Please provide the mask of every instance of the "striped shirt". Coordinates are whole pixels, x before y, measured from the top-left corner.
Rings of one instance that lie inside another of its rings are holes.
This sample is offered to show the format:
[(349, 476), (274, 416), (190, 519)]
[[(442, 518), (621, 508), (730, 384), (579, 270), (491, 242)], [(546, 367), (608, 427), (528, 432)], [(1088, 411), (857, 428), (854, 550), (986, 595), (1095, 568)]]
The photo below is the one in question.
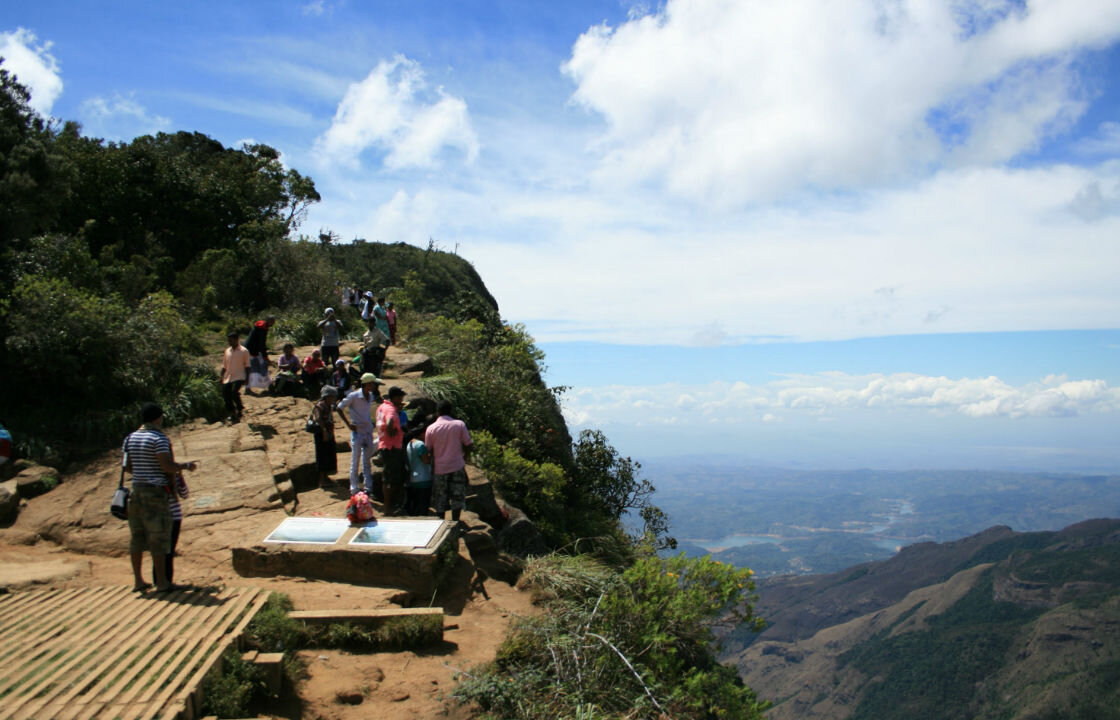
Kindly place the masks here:
[(179, 498), (185, 498), (189, 497), (189, 489), (181, 473), (176, 476), (175, 481), (174, 492), (169, 493), (169, 506), (172, 519), (176, 521), (181, 521), (183, 516)]
[(171, 445), (166, 435), (154, 428), (146, 427), (132, 433), (125, 439), (122, 449), (131, 464), (133, 484), (146, 484), (164, 487), (168, 485), (168, 480), (160, 465), (157, 454), (164, 453), (171, 455)]

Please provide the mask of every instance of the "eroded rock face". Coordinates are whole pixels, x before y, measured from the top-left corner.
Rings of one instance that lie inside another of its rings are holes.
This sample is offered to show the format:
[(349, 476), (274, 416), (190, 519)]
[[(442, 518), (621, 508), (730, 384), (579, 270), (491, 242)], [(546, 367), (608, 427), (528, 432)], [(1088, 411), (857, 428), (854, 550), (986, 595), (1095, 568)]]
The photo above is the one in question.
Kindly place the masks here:
[(520, 510), (511, 506), (505, 506), (510, 518), (507, 523), (497, 535), (497, 543), (502, 550), (511, 554), (521, 556), (546, 554), (548, 549), (539, 531), (528, 517)]
[(12, 522), (18, 514), (20, 498), (14, 481), (8, 481), (0, 484), (0, 524), (4, 524)]

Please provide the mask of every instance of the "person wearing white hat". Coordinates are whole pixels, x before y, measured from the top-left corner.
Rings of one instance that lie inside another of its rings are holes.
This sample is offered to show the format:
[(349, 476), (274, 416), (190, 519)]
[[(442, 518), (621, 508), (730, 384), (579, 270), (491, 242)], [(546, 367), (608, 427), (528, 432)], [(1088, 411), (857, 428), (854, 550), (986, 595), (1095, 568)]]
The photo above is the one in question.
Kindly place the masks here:
[(376, 304), (372, 291), (366, 291), (361, 301), (361, 318), (367, 322), (374, 318), (373, 311)]
[[(350, 494), (354, 495), (360, 490), (358, 469), (361, 462), (364, 479), (364, 488), (368, 496), (373, 493), (372, 456), (376, 451), (373, 436), (374, 428), (371, 411), (377, 404), (376, 386), (384, 383), (374, 375), (367, 372), (360, 377), (361, 388), (349, 393), (336, 408), (351, 432), (351, 462), (349, 486)], [(348, 407), (350, 416), (349, 420), (342, 411)]]

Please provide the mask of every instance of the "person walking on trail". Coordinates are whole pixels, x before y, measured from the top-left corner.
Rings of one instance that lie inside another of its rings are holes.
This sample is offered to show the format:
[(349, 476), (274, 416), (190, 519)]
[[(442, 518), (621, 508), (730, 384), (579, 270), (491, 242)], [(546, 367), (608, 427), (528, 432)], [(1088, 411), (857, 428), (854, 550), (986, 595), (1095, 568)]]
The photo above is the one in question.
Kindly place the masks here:
[(243, 413), (243, 405), (240, 393), (242, 387), (247, 380), (250, 367), (250, 352), (240, 344), (238, 332), (234, 331), (227, 334), (228, 347), (224, 350), (221, 381), (223, 397), (226, 409), (232, 422), (239, 422)]
[(406, 510), (410, 516), (424, 516), (430, 513), (432, 489), (432, 479), (431, 454), (422, 439), (427, 426), (422, 425), (410, 431), (407, 435), (408, 440), (405, 448), (409, 471), (407, 493)]
[(378, 328), (386, 336), (386, 344), (389, 344), (391, 337), (391, 331), (388, 319), (386, 307), (386, 299), (381, 296), (371, 310), (372, 316)]
[[(275, 316), (269, 316), (264, 319), (255, 322), (247, 338), (245, 346), (251, 356), (250, 383), (250, 388), (264, 389), (269, 386), (268, 377), (268, 369), (269, 365), (267, 336), (269, 330), (275, 323)], [(251, 376), (261, 376), (256, 378)]]
[(152, 554), (153, 574), (157, 592), (166, 592), (179, 589), (166, 577), (166, 557), (171, 551), (172, 515), (169, 500), (168, 478), (174, 476), (184, 469), (194, 471), (196, 463), (175, 463), (169, 438), (162, 432), (163, 420), (163, 409), (155, 403), (146, 403), (141, 410), (142, 427), (128, 436), (123, 443), (122, 450), (125, 456), (125, 467), (131, 474), (132, 490), (129, 502), (128, 522), (130, 533), (130, 552), (135, 591), (144, 591), (152, 586), (142, 578), (142, 561), (145, 550)]
[(465, 469), (465, 462), (470, 453), (472, 441), (465, 423), (452, 417), (453, 410), (450, 401), (443, 400), (437, 407), (438, 418), (425, 430), (424, 442), (432, 456), (433, 464), (432, 470), (433, 474), (432, 505), (441, 519), (450, 506), (452, 520), (458, 522), (464, 506), (468, 481)]
[[(371, 411), (376, 403), (375, 388), (383, 382), (372, 374), (367, 372), (360, 378), (361, 388), (350, 393), (338, 404), (337, 409), (351, 432), (351, 462), (349, 488), (351, 497), (361, 489), (359, 478), (359, 461), (361, 465), (364, 480), (364, 488), (368, 496), (373, 493), (372, 457), (375, 450), (373, 435), (374, 428), (371, 416)], [(349, 409), (350, 419), (346, 418), (342, 411)]]
[[(168, 502), (172, 520), (170, 539), (170, 547), (164, 562), (165, 569), (164, 573), (168, 583), (173, 585), (174, 575), (174, 558), (177, 554), (177, 546), (180, 534), (183, 515), (179, 500), (189, 498), (189, 489), (181, 472), (177, 472), (174, 477), (174, 481), (168, 491)], [(154, 573), (154, 558), (153, 560), (153, 577)]]
[(384, 512), (388, 515), (398, 514), (398, 503), (403, 505), (406, 474), (405, 456), (403, 446), (403, 431), (400, 419), (405, 393), (400, 387), (394, 386), (389, 388), (386, 400), (378, 407), (376, 415), (378, 448), (383, 462), (383, 480)]
[(387, 346), (389, 342), (389, 336), (382, 331), (375, 321), (370, 321), (368, 330), (363, 334), (362, 367), (367, 372), (371, 372), (376, 376), (380, 377)]
[(397, 314), (393, 303), (389, 302), (386, 306), (386, 314), (389, 327), (390, 344), (394, 346), (397, 342)]
[(341, 333), (344, 328), (342, 322), (335, 317), (334, 308), (327, 307), (324, 312), (324, 319), (317, 324), (322, 334), (321, 347), (323, 361), (331, 366), (340, 356), (339, 350)]
[(311, 416), (319, 428), (314, 437), (316, 465), (319, 475), (319, 488), (327, 487), (331, 480), (330, 476), (337, 472), (337, 456), (334, 432), (334, 407), (338, 392), (333, 385), (325, 385), (320, 392), (320, 398), (313, 408)]

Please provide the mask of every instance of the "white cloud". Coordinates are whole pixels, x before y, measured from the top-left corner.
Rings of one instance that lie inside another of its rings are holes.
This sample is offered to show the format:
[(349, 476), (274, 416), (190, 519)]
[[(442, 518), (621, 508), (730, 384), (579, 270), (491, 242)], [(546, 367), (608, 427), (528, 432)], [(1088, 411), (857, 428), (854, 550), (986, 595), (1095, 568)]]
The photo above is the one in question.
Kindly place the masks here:
[(786, 415), (801, 415), (809, 418), (834, 416), (844, 411), (869, 411), (880, 414), (914, 410), (936, 416), (955, 415), (977, 418), (1069, 417), (1087, 414), (1120, 412), (1120, 389), (1098, 379), (1072, 380), (1052, 377), (1015, 387), (994, 376), (983, 378), (952, 378), (927, 376), (910, 373), (853, 375), (837, 372), (799, 375), (764, 384), (716, 382), (705, 385), (664, 384), (653, 386), (613, 386), (573, 389), (564, 397), (564, 413), (572, 425), (632, 425), (650, 420), (649, 403), (676, 396), (672, 406), (686, 410), (698, 421), (712, 417), (729, 424), (755, 422), (760, 416), (763, 424), (783, 423)]
[(1075, 148), (1084, 155), (1113, 157), (1120, 156), (1120, 122), (1110, 122), (1100, 123), (1096, 135), (1084, 137), (1076, 143)]
[(429, 94), (420, 64), (398, 55), (394, 60), (380, 62), (363, 81), (350, 85), (338, 107), (330, 127), (316, 142), (316, 150), (324, 155), (327, 161), (358, 168), (358, 157), (370, 147), (384, 153), (383, 165), (390, 169), (435, 167), (444, 148), (454, 148), (461, 152), (469, 164), (479, 153), (479, 142), (471, 124), (465, 100), (447, 94), (441, 87)]
[(171, 119), (151, 113), (131, 96), (123, 96), (118, 94), (111, 98), (93, 97), (84, 101), (78, 110), (85, 135), (117, 141), (130, 141), (136, 137), (167, 130), (171, 124)]
[(1071, 211), (1078, 216), (1087, 221), (1093, 221), (1112, 215), (1120, 215), (1120, 182), (1115, 183), (1111, 188), (1104, 189), (1100, 180), (1092, 180), (1085, 184), (1077, 193), (1069, 205)]
[(221, 112), (246, 117), (270, 124), (289, 127), (307, 127), (313, 124), (313, 116), (305, 110), (288, 104), (257, 101), (244, 97), (232, 99), (192, 92), (174, 92), (174, 96), (186, 102)]
[(950, 3), (919, 0), (897, 2), (806, 0), (777, 3), (762, 0), (670, 0), (655, 13), (634, 17), (617, 27), (595, 26), (579, 37), (563, 70), (577, 84), (572, 101), (603, 116), (608, 128), (597, 149), (603, 154), (601, 177), (628, 183), (655, 180), (677, 195), (724, 204), (765, 201), (809, 190), (859, 188), (923, 175), (932, 167), (1002, 162), (1037, 147), (1043, 139), (1066, 128), (1085, 111), (1086, 93), (1071, 62), (1084, 50), (1101, 47), (1120, 36), (1120, 3), (1073, 0), (1020, 4), (1012, 0)]
[[(527, 323), (540, 341), (589, 340), (619, 343), (677, 345), (738, 344), (776, 336), (806, 340), (918, 333), (1104, 328), (1117, 326), (1120, 296), (1114, 268), (1120, 267), (1120, 213), (1112, 213), (1120, 182), (1119, 163), (1092, 168), (960, 169), (943, 171), (922, 182), (802, 208), (781, 207), (705, 213), (682, 210), (640, 194), (576, 195), (577, 202), (536, 202), (532, 192), (458, 198), (434, 193), (441, 212), (428, 219), (486, 217), (486, 230), (427, 226), (423, 233), (464, 239), (464, 255), (474, 263), (511, 319)], [(596, 312), (570, 313), (571, 297)], [(1086, 187), (1099, 189), (1100, 201), (1083, 197)], [(545, 266), (547, 273), (524, 271)]]
[(0, 33), (0, 56), (4, 61), (4, 68), (17, 77), (18, 81), (30, 90), (31, 94), (30, 106), (42, 115), (49, 116), (54, 103), (63, 92), (63, 83), (60, 74), (59, 63), (51, 53), (52, 42), (39, 43), (35, 34), (23, 27), (14, 31)]
[(315, 0), (301, 7), (301, 13), (306, 16), (322, 16), (327, 10), (324, 0)]

